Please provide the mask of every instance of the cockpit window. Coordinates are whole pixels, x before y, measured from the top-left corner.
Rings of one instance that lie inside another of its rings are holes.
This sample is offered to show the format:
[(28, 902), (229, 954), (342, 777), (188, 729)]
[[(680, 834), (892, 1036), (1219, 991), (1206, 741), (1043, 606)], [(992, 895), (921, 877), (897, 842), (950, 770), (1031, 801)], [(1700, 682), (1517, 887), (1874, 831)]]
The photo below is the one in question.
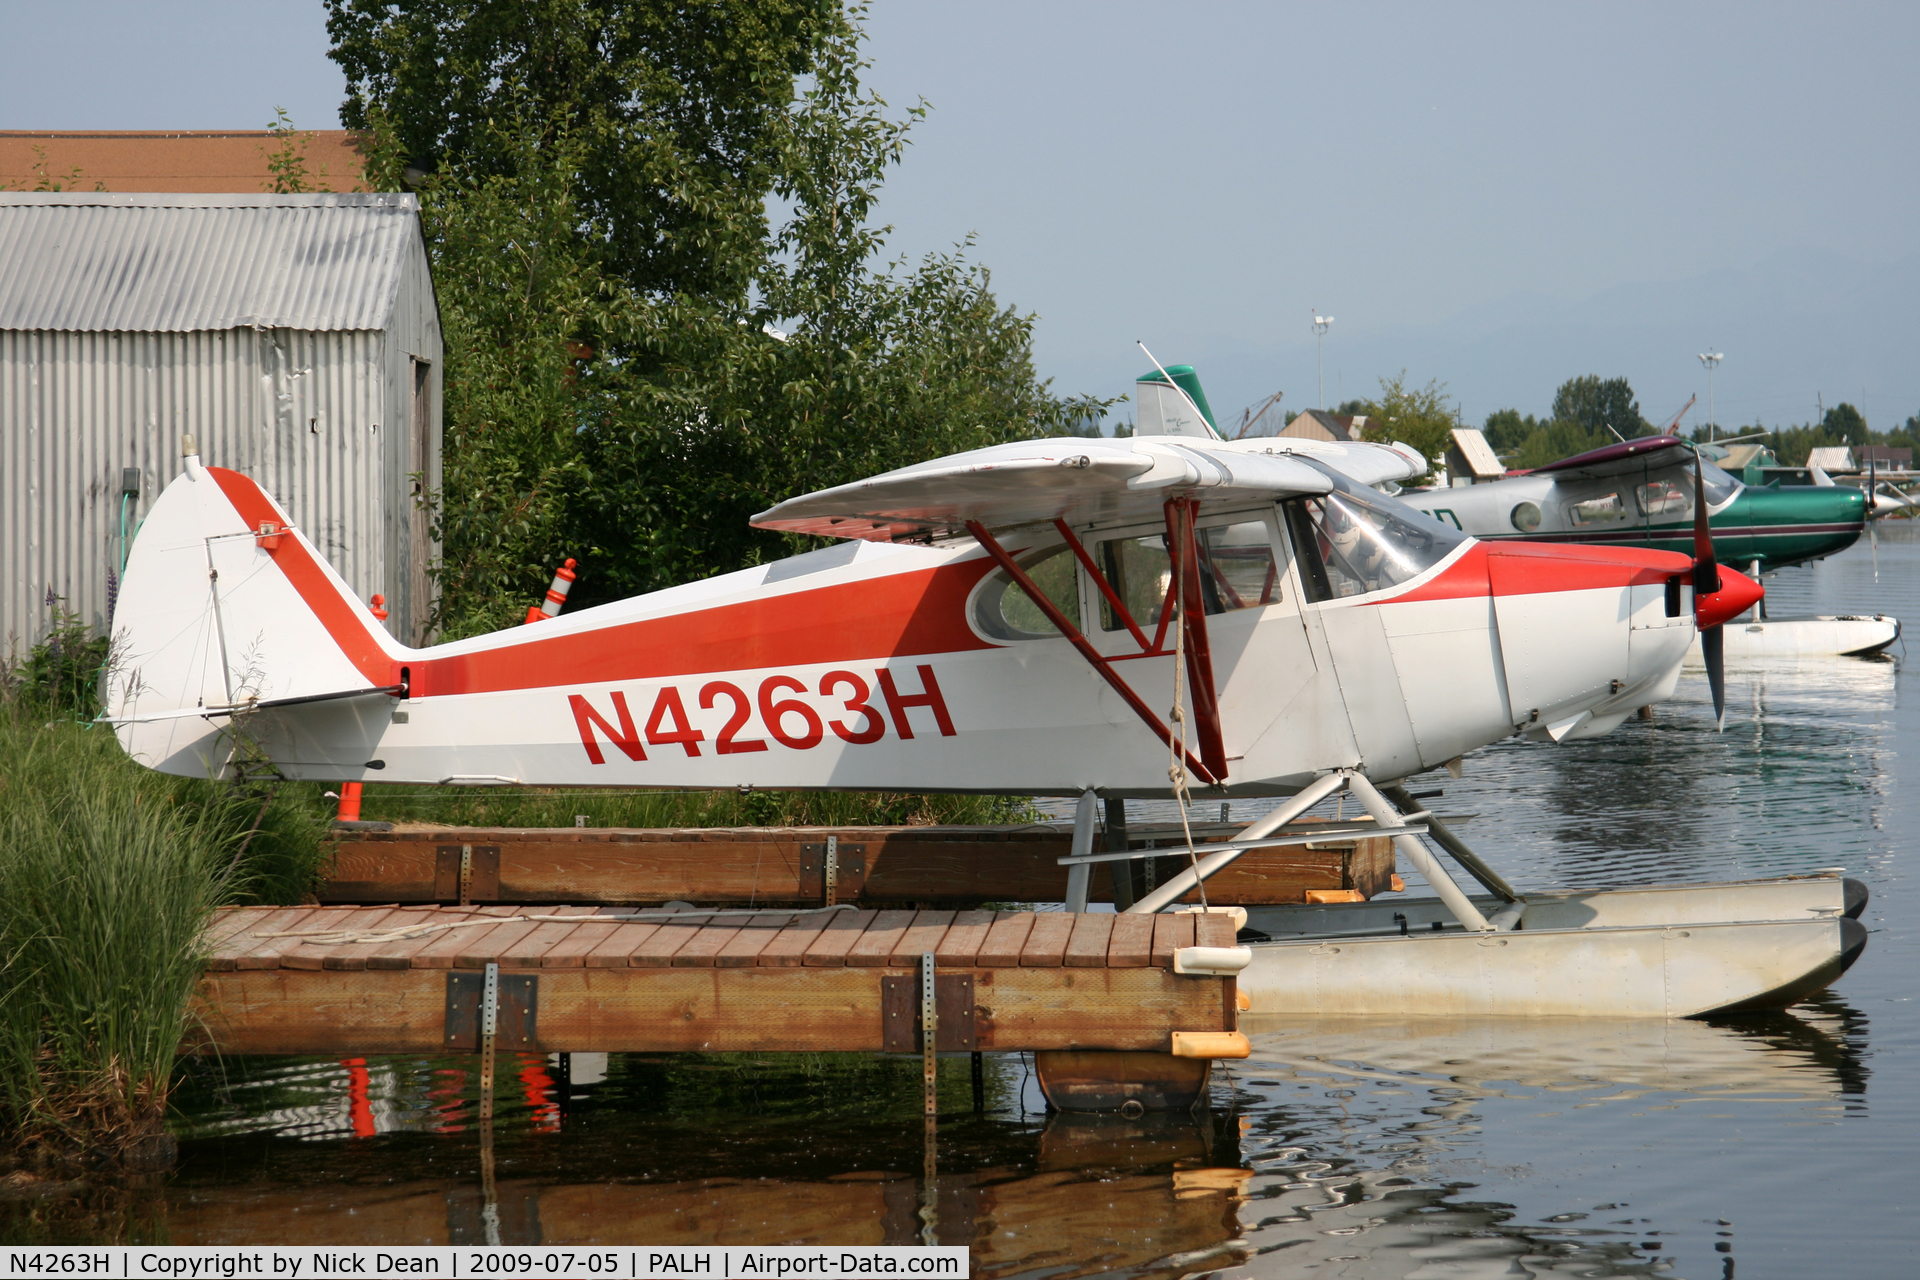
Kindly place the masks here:
[(1288, 500), (1283, 504), (1308, 595), (1316, 601), (1356, 596), (1393, 587), (1411, 579), (1438, 563), (1467, 539), (1465, 535), (1371, 489), (1365, 489), (1330, 471), (1335, 489), (1324, 496)]

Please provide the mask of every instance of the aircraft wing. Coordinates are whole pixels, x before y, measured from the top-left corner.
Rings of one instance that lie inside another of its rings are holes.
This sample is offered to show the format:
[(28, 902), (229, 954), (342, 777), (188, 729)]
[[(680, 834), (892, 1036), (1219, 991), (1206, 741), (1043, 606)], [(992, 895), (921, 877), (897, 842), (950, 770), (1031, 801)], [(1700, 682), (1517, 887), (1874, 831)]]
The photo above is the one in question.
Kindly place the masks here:
[(970, 521), (1001, 528), (1062, 518), (1074, 521), (1122, 522), (1159, 519), (1166, 500), (1185, 492), (1209, 501), (1240, 497), (1255, 499), (1329, 492), (1331, 485), (1327, 474), (1283, 452), (1228, 450), (1212, 442), (1179, 442), (1158, 436), (1121, 439), (1070, 437), (1011, 443), (944, 457), (838, 487), (793, 498), (751, 519), (755, 527), (826, 536), (884, 541), (944, 530), (959, 531)]
[(1657, 436), (1631, 439), (1567, 458), (1532, 470), (1527, 474), (1548, 475), (1556, 479), (1586, 479), (1633, 473), (1690, 463), (1694, 455), (1693, 449), (1678, 437)]
[(1334, 469), (1359, 484), (1371, 486), (1386, 482), (1406, 481), (1427, 474), (1428, 461), (1416, 448), (1402, 442), (1384, 443), (1280, 437), (1276, 438), (1225, 442), (1217, 449), (1238, 453), (1247, 452), (1310, 458), (1321, 465)]

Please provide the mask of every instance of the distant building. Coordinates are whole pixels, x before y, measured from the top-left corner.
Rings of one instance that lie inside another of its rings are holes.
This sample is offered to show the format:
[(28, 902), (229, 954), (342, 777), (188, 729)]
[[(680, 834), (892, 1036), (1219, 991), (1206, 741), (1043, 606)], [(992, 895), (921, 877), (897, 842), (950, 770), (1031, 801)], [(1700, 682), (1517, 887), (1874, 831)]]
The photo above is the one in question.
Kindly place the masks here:
[(0, 190), (32, 191), (52, 182), (69, 191), (240, 193), (261, 193), (271, 191), (274, 179), (267, 160), (290, 145), (302, 155), (307, 171), (306, 185), (318, 191), (353, 192), (364, 187), (364, 162), (357, 135), (344, 130), (301, 130), (282, 135), (265, 130), (210, 132), (176, 131), (92, 131), (88, 132), (0, 131)]
[(1816, 447), (1810, 450), (1807, 462), (1808, 468), (1817, 467), (1829, 474), (1851, 474), (1862, 469), (1855, 461), (1852, 451), (1848, 446)]
[(1876, 445), (1867, 445), (1856, 450), (1859, 466), (1864, 469), (1871, 460), (1876, 470), (1911, 470), (1913, 449)]
[(122, 514), (130, 538), (148, 506), (180, 469), (180, 436), (193, 433), (205, 463), (244, 471), (269, 489), (359, 596), (385, 595), (395, 636), (417, 642), (430, 605), (427, 568), (436, 551), (417, 494), (438, 489), (440, 475), (442, 334), (415, 197), (401, 194), (220, 195), (0, 192), (0, 645), (30, 642), (44, 627), (49, 592), (99, 629), (109, 620), (109, 580), (120, 568)]
[(1506, 465), (1498, 458), (1480, 430), (1475, 428), (1456, 428), (1451, 431), (1446, 454), (1446, 468), (1453, 487), (1500, 479), (1506, 475)]
[(1367, 415), (1339, 415), (1316, 409), (1303, 411), (1277, 434), (1282, 437), (1343, 441), (1358, 440), (1368, 420)]

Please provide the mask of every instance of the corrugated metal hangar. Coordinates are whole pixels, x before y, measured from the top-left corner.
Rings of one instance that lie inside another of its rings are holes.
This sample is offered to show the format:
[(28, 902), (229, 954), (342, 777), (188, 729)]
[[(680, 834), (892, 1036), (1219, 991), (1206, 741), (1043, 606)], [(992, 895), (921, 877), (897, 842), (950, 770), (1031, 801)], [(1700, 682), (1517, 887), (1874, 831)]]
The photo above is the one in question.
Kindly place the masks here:
[(361, 596), (386, 595), (394, 635), (417, 642), (430, 602), (427, 567), (437, 552), (417, 496), (440, 485), (442, 337), (416, 199), (403, 194), (205, 195), (0, 192), (0, 634), (24, 648), (44, 629), (49, 591), (101, 631), (109, 626), (109, 584), (122, 562), (122, 519), (129, 543), (147, 505), (180, 469), (180, 436), (193, 434), (205, 463), (243, 470), (267, 488)]

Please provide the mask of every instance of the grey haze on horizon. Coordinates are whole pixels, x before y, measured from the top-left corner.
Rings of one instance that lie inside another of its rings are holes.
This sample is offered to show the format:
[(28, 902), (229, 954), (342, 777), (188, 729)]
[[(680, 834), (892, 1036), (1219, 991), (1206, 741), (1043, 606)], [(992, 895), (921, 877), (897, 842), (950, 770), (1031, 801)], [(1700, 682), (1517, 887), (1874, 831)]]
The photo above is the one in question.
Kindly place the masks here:
[[(1919, 8), (1889, 4), (1607, 5), (1062, 5), (881, 0), (870, 13), (870, 84), (900, 112), (923, 96), (934, 106), (884, 193), (879, 216), (896, 227), (889, 252), (916, 257), (971, 235), (1003, 301), (1037, 314), (1036, 361), (1061, 391), (1122, 395), (1146, 363), (1132, 341), (1144, 338), (1162, 361), (1197, 364), (1223, 419), (1281, 389), (1291, 411), (1316, 404), (1310, 307), (1337, 317), (1326, 344), (1326, 400), (1369, 393), (1382, 373), (1444, 379), (1470, 422), (1507, 405), (1540, 414), (1560, 381), (1582, 373), (1630, 377), (1648, 418), (1662, 420), (1700, 392), (1690, 424), (1704, 421), (1706, 381), (1694, 354), (1712, 345), (1728, 353), (1714, 384), (1722, 424), (1797, 422), (1814, 416), (1815, 396), (1858, 403), (1881, 429), (1920, 411), (1920, 174)], [(183, 8), (88, 0), (58, 6), (0, 1), (0, 129), (262, 128), (281, 104), (305, 127), (332, 127), (343, 88), (316, 0), (208, 0)]]

